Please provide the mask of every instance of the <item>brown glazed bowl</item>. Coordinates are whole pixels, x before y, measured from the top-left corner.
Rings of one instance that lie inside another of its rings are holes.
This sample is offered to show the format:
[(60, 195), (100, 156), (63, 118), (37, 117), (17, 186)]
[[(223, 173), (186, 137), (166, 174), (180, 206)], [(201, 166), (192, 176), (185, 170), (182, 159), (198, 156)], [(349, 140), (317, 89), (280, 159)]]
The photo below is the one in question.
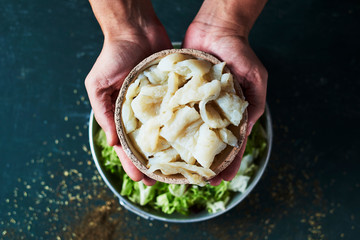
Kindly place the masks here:
[[(221, 61), (212, 55), (204, 52), (192, 49), (172, 49), (168, 50), (164, 50), (156, 53), (148, 57), (135, 66), (125, 79), (118, 96), (115, 108), (115, 122), (118, 136), (121, 144), (126, 154), (138, 169), (147, 176), (155, 180), (167, 183), (180, 184), (188, 184), (189, 182), (182, 174), (164, 175), (158, 170), (152, 173), (148, 171), (148, 168), (146, 167), (147, 161), (136, 149), (133, 145), (125, 130), (121, 117), (122, 113), (122, 107), (125, 97), (128, 88), (133, 81), (135, 81), (139, 74), (149, 67), (156, 64), (164, 57), (170, 54), (177, 53), (181, 53), (186, 55), (190, 55), (196, 58), (206, 60), (214, 64), (220, 63)], [(229, 128), (238, 139), (238, 143), (236, 147), (228, 146), (220, 153), (215, 158), (210, 168), (217, 175), (227, 167), (228, 167), (240, 150), (244, 142), (246, 135), (248, 116), (246, 109), (240, 124), (236, 127), (230, 124)], [(240, 86), (234, 75), (233, 76), (235, 89), (240, 98), (244, 99), (244, 96)], [(230, 70), (225, 67), (224, 72), (230, 72)], [(203, 179), (206, 181), (210, 179)]]

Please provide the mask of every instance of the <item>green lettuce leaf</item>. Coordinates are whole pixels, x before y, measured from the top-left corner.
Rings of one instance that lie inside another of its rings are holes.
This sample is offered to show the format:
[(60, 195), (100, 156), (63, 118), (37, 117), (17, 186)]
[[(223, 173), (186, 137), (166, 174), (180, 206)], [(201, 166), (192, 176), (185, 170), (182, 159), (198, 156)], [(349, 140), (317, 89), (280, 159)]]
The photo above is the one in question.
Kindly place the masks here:
[(132, 193), (128, 195), (129, 200), (142, 206), (146, 205), (148, 203), (154, 199), (155, 195), (155, 186), (146, 186), (143, 182), (139, 181), (141, 182), (134, 182), (133, 187)]
[(103, 163), (106, 169), (107, 170), (114, 174), (119, 175), (117, 176), (122, 177), (125, 173), (123, 169), (120, 161), (113, 147), (109, 146), (107, 143), (105, 132), (102, 130), (100, 130), (94, 139), (96, 144), (102, 149), (101, 152), (102, 159), (104, 160)]
[(245, 191), (252, 177), (257, 170), (256, 159), (262, 155), (267, 146), (266, 139), (266, 133), (259, 123), (256, 123), (251, 134), (248, 139), (245, 153), (239, 171), (233, 180), (229, 182), (223, 181), (217, 186), (206, 185), (202, 187), (195, 185), (185, 185), (169, 184), (158, 182), (152, 186), (147, 186), (140, 182), (134, 182), (125, 172), (122, 168), (121, 163), (113, 148), (108, 145), (104, 131), (101, 129), (95, 138), (95, 142), (101, 149), (101, 153), (102, 159), (99, 159), (108, 171), (119, 177), (122, 181), (121, 195), (126, 197), (131, 201), (142, 206), (146, 205), (159, 210), (167, 214), (171, 214), (175, 212), (183, 214), (190, 214), (192, 209), (207, 209), (208, 212), (213, 213), (225, 210), (227, 204), (231, 198), (232, 194), (236, 191), (241, 192)]

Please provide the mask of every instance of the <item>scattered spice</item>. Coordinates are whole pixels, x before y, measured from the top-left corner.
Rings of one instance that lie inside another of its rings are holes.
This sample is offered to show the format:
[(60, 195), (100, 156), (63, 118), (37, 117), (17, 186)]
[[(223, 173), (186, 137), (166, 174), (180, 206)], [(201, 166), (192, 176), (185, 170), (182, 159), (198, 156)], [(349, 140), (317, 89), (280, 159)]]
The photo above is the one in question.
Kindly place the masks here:
[(118, 211), (118, 204), (113, 200), (109, 201), (106, 201), (105, 205), (101, 206), (94, 207), (91, 212), (86, 213), (78, 223), (68, 227), (63, 235), (65, 239), (76, 239), (99, 240), (109, 240), (114, 239), (114, 234), (121, 219), (119, 218), (113, 218), (112, 215), (114, 212)]
[[(300, 170), (290, 161), (286, 164), (279, 159), (279, 154), (273, 153), (268, 168), (259, 184), (251, 194), (238, 206), (229, 212), (217, 218), (204, 222), (187, 225), (182, 225), (157, 221), (149, 222), (121, 208), (116, 198), (102, 180), (94, 165), (87, 144), (87, 135), (81, 133), (87, 130), (87, 125), (80, 124), (66, 131), (63, 136), (46, 139), (42, 144), (49, 149), (45, 156), (28, 160), (23, 164), (30, 169), (47, 169), (43, 171), (32, 170), (28, 176), (22, 176), (16, 179), (17, 186), (0, 200), (4, 210), (0, 220), (1, 229), (0, 234), (0, 239), (94, 239), (98, 240), (123, 239), (149, 239), (148, 231), (158, 231), (158, 235), (153, 239), (173, 239), (174, 234), (180, 234), (184, 230), (197, 229), (191, 232), (193, 239), (220, 239), (224, 240), (243, 239), (276, 239), (276, 232), (283, 230), (284, 224), (297, 224), (307, 239), (326, 239), (332, 237), (326, 234), (324, 221), (329, 217), (333, 218), (343, 209), (343, 205), (325, 198), (324, 189), (333, 187), (337, 183), (335, 178), (328, 182), (327, 187), (321, 184), (319, 176), (312, 171), (314, 165), (320, 161), (318, 156), (308, 160)], [(286, 126), (273, 126), (280, 137), (288, 140), (291, 130)], [(359, 231), (355, 213), (349, 213), (349, 231)], [(306, 153), (310, 144), (293, 140), (291, 144)], [(281, 157), (291, 158), (295, 154), (284, 148)], [(75, 105), (89, 104), (81, 95)], [(337, 238), (349, 238), (348, 232), (338, 232)], [(67, 124), (72, 124), (73, 118), (64, 119)], [(79, 146), (70, 151), (66, 145)], [(354, 183), (355, 190), (360, 187), (360, 183)], [(290, 218), (294, 223), (288, 223)], [(74, 95), (79, 92), (74, 90)]]

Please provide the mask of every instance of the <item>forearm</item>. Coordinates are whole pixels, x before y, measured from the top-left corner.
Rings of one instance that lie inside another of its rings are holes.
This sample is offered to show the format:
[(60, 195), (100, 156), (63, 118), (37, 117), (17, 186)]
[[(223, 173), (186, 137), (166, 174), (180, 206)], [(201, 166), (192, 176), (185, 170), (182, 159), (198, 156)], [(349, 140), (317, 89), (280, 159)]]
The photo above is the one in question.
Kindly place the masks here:
[(148, 25), (159, 22), (154, 11), (150, 0), (89, 0), (90, 3), (95, 16), (100, 25), (105, 37), (110, 37), (129, 34), (133, 34), (134, 31), (145, 29)]
[(242, 36), (247, 37), (253, 25), (260, 14), (265, 5), (268, 0), (205, 0), (194, 21), (204, 23), (208, 25), (212, 25), (227, 28)]

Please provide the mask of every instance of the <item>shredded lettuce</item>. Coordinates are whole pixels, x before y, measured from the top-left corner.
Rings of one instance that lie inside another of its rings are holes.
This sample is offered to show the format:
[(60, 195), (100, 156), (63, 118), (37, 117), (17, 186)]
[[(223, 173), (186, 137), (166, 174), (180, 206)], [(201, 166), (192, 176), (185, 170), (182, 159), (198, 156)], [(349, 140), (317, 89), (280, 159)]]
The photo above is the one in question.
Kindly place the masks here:
[(221, 201), (213, 202), (207, 202), (206, 206), (208, 211), (208, 212), (213, 213), (221, 211), (224, 211), (226, 209), (226, 205), (228, 202), (230, 198), (231, 197), (227, 197), (227, 198)]
[(135, 182), (126, 174), (121, 165), (121, 163), (113, 148), (108, 145), (104, 131), (100, 130), (95, 138), (95, 142), (101, 149), (101, 153), (102, 159), (99, 159), (107, 171), (108, 171), (120, 178), (122, 182), (122, 186), (120, 195), (127, 197), (131, 201), (142, 206), (146, 205), (170, 215), (175, 212), (183, 214), (189, 214), (193, 211), (197, 211), (204, 209), (211, 213), (225, 210), (227, 204), (231, 198), (234, 192), (244, 192), (258, 168), (255, 161), (262, 155), (267, 146), (266, 137), (266, 133), (260, 124), (256, 123), (253, 128), (252, 132), (248, 139), (245, 153), (239, 171), (231, 182), (223, 181), (217, 186), (206, 185), (201, 187), (196, 185), (187, 185), (169, 184), (158, 182), (152, 186), (147, 186), (141, 182)]

